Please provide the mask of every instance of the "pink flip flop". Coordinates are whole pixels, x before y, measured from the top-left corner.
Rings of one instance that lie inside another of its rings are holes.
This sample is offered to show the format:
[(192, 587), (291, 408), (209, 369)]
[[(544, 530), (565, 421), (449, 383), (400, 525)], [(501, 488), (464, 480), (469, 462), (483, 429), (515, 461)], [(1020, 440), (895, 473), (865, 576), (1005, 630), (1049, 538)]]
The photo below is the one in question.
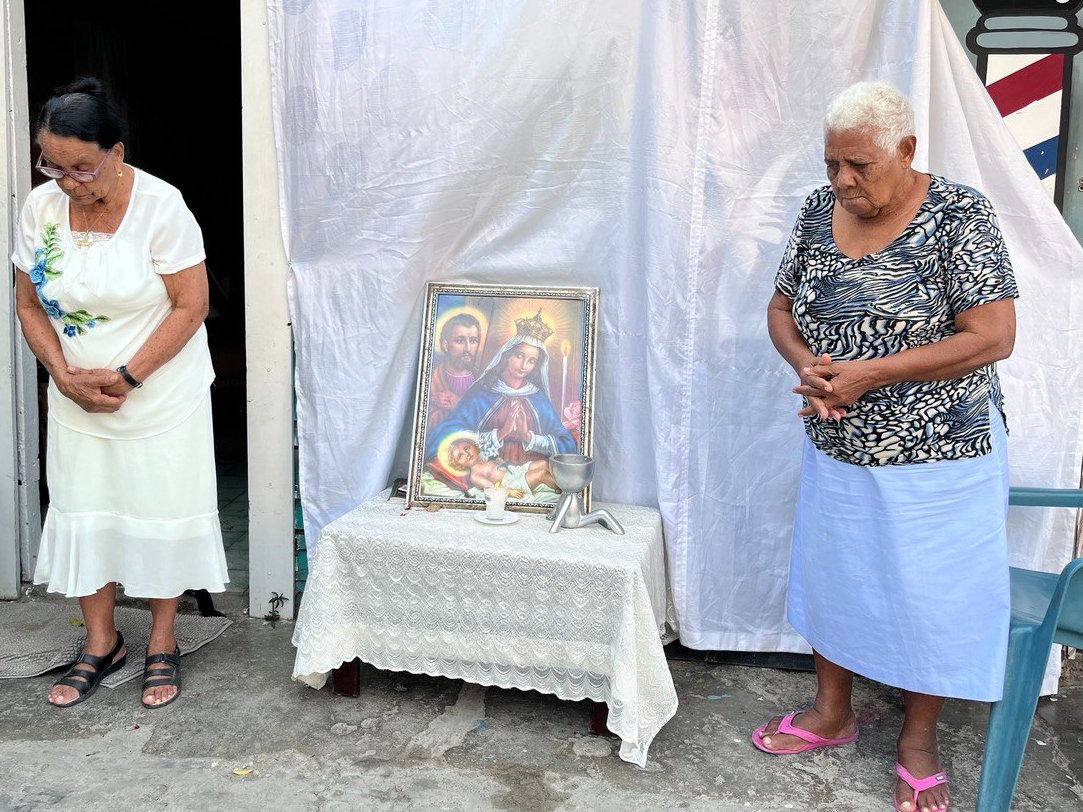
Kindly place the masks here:
[(796, 754), (819, 748), (843, 745), (856, 741), (858, 737), (858, 732), (846, 737), (834, 738), (824, 738), (810, 731), (792, 726), (792, 720), (801, 711), (794, 711), (784, 716), (779, 723), (776, 735), (780, 734), (791, 735), (803, 740), (806, 743), (795, 748), (777, 749), (770, 749), (764, 745), (762, 740), (767, 724), (762, 725), (754, 730), (752, 734), (752, 743), (760, 750), (771, 755), (789, 755)]
[[(895, 772), (914, 792), (913, 803), (915, 812), (920, 809), (917, 799), (920, 793), (931, 788), (949, 782), (945, 772), (939, 772), (925, 778), (916, 778), (900, 763), (896, 763)], [(892, 799), (894, 808), (899, 812), (903, 812), (893, 791)]]

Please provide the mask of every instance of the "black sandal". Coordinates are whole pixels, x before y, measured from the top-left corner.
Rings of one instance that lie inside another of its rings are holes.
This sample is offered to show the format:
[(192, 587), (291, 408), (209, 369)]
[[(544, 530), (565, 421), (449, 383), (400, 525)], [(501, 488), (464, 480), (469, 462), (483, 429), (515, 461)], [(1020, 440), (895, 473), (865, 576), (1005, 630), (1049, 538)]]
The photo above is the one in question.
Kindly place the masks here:
[[(126, 664), (127, 652), (119, 659), (113, 662), (113, 660), (124, 645), (122, 634), (118, 630), (116, 642), (111, 651), (104, 655), (90, 655), (83, 650), (66, 673), (53, 686), (61, 685), (73, 688), (79, 695), (73, 700), (64, 704), (49, 702), (56, 708), (66, 708), (79, 704), (91, 696), (105, 677), (119, 670)], [(90, 669), (79, 668), (78, 665), (90, 665)], [(104, 668), (102, 667), (104, 663), (110, 663)]]
[[(173, 653), (164, 652), (147, 656), (145, 662), (144, 676), (142, 686), (142, 695), (152, 688), (172, 685), (177, 688), (176, 692), (167, 700), (157, 703), (152, 703), (142, 700), (142, 705), (149, 709), (157, 709), (169, 704), (179, 697), (181, 690), (180, 661), (181, 652), (178, 645)], [(159, 663), (166, 665), (155, 668), (151, 667)]]

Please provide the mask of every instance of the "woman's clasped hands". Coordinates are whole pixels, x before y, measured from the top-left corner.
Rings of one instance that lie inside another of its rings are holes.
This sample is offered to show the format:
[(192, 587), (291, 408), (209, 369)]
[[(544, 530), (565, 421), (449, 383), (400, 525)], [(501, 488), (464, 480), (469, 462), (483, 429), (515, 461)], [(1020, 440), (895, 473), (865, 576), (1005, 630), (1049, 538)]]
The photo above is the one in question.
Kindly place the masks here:
[(110, 413), (118, 411), (125, 400), (130, 387), (116, 371), (105, 369), (84, 369), (72, 366), (68, 366), (63, 373), (54, 377), (57, 386), (62, 394), (77, 404), (87, 413)]
[(803, 396), (808, 404), (797, 413), (801, 417), (816, 417), (822, 420), (841, 420), (847, 413), (848, 407), (852, 406), (865, 392), (874, 387), (867, 361), (833, 361), (829, 354), (824, 353), (809, 364), (797, 370), (800, 382), (792, 391)]

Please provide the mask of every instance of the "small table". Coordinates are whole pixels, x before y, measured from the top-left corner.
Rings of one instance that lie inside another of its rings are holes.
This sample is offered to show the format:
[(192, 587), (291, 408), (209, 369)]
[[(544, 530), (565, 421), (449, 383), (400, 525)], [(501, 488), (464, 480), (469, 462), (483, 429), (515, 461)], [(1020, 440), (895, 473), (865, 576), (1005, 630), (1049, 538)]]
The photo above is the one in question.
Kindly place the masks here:
[(292, 678), (321, 689), (331, 671), (358, 658), (379, 668), (460, 679), (477, 684), (540, 691), (568, 700), (594, 700), (609, 705), (607, 728), (621, 738), (620, 758), (644, 767), (650, 742), (677, 710), (677, 697), (661, 643), (668, 624), (675, 626), (667, 585), (661, 518), (656, 509), (606, 504), (627, 531), (622, 537), (596, 525), (550, 534), (544, 514), (521, 514), (517, 524), (489, 527), (476, 522), (474, 511), (406, 509), (402, 500), (387, 501), (387, 491), (323, 528), (309, 574), (293, 639), (297, 652)]

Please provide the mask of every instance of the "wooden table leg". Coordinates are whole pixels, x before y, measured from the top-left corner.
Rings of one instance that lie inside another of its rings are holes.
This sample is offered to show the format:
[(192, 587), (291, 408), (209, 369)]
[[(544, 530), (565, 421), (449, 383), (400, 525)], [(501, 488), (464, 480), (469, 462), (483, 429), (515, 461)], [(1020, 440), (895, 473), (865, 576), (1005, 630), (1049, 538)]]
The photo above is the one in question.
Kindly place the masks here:
[(360, 660), (356, 658), (352, 661), (342, 663), (339, 667), (332, 669), (330, 680), (332, 693), (337, 695), (355, 697), (360, 696)]
[(604, 703), (589, 699), (586, 700), (588, 716), (588, 730), (591, 735), (610, 736), (614, 735), (608, 729), (607, 724), (609, 711), (608, 706)]

